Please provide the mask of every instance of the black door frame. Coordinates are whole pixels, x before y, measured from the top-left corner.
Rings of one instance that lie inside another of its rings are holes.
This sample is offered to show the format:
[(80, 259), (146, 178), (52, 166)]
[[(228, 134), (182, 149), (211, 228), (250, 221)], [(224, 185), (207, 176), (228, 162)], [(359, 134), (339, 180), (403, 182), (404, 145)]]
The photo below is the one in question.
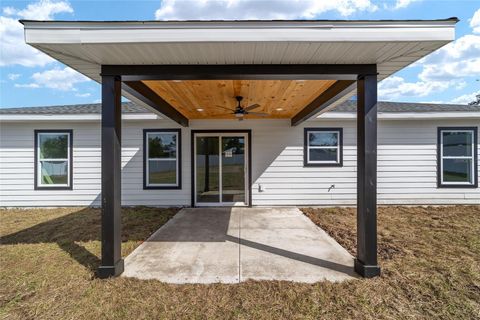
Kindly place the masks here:
[(191, 207), (195, 207), (195, 161), (194, 163), (195, 157), (195, 134), (202, 133), (240, 133), (247, 134), (248, 143), (247, 144), (247, 179), (246, 183), (248, 188), (248, 200), (247, 207), (252, 207), (252, 138), (251, 129), (225, 129), (213, 130), (210, 129), (206, 130), (191, 130), (191, 140), (190, 138), (191, 146)]

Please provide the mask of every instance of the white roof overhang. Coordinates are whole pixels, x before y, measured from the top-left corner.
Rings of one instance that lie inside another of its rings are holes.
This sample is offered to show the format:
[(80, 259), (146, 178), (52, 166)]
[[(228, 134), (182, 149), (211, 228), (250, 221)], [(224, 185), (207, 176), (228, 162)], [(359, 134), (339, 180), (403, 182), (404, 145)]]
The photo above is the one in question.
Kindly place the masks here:
[[(102, 65), (195, 65), (250, 64), (377, 64), (378, 76), (379, 81), (427, 55), (455, 39), (455, 25), (458, 20), (453, 19), (422, 21), (415, 20), (407, 21), (182, 21), (83, 22), (65, 21), (22, 21), (25, 27), (25, 38), (27, 43), (94, 80), (101, 83), (100, 69)], [(322, 112), (326, 112), (352, 95), (347, 95)], [(146, 107), (143, 103), (124, 92), (126, 97)]]

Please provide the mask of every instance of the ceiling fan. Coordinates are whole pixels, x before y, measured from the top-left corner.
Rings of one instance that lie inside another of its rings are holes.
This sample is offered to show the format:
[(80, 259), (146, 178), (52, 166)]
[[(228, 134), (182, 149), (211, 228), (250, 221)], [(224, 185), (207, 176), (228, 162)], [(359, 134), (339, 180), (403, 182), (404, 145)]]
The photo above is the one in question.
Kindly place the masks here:
[(221, 106), (217, 106), (217, 107), (225, 109), (231, 111), (228, 115), (234, 114), (236, 118), (237, 117), (239, 121), (243, 120), (245, 115), (253, 115), (263, 117), (268, 116), (268, 114), (267, 113), (255, 112), (249, 111), (260, 107), (260, 105), (258, 104), (253, 104), (249, 106), (245, 107), (241, 107), (241, 102), (244, 98), (241, 96), (236, 96), (235, 99), (236, 99), (238, 104), (234, 110)]

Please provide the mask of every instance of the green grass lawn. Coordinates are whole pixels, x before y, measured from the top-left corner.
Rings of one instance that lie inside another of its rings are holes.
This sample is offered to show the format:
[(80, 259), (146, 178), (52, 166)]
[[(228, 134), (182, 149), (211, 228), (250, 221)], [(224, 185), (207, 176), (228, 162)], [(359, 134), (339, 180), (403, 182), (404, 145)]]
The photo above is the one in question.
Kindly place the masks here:
[[(368, 280), (361, 279), (338, 283), (323, 282), (315, 284), (304, 284), (274, 281), (249, 282), (233, 285), (171, 285), (152, 280), (147, 281), (123, 278), (103, 280), (95, 278), (94, 271), (99, 263), (100, 243), (100, 210), (76, 208), (18, 210), (0, 210), (0, 319), (212, 319), (479, 319), (480, 313), (480, 206), (456, 206), (452, 207), (383, 207), (379, 209), (379, 248), (382, 277)], [(175, 214), (178, 209), (135, 208), (123, 210), (122, 255), (126, 255)], [(323, 228), (354, 254), (355, 248), (355, 209), (303, 209), (306, 215)]]

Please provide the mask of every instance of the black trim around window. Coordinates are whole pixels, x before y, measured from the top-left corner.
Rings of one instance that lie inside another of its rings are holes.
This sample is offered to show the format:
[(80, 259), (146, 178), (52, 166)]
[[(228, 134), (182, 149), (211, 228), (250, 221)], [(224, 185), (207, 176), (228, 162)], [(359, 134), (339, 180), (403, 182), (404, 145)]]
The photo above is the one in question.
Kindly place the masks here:
[[(51, 129), (53, 130), (45, 129), (40, 130), (34, 130), (34, 190), (73, 190), (73, 130), (69, 129)], [(68, 163), (69, 167), (69, 181), (68, 186), (54, 186), (56, 185), (49, 186), (39, 185), (38, 182), (38, 159), (38, 133), (65, 133), (69, 134), (69, 149), (68, 151), (69, 155), (69, 159)]]
[[(168, 190), (173, 190), (182, 189), (182, 144), (181, 129), (144, 129), (143, 132), (143, 190), (153, 190), (157, 189)], [(147, 133), (153, 133), (177, 133), (177, 160), (177, 175), (178, 179), (177, 181), (177, 185), (173, 186), (147, 186), (147, 174), (146, 170), (147, 152)]]
[[(437, 188), (478, 188), (478, 127), (438, 127), (437, 130)], [(451, 184), (442, 182), (442, 168), (441, 161), (442, 163), (441, 144), (441, 136), (443, 131), (454, 131), (457, 130), (473, 131), (473, 176), (473, 184), (468, 183), (462, 184)]]
[[(304, 167), (343, 167), (343, 128), (304, 128)], [(328, 131), (335, 131), (339, 132), (339, 142), (338, 146), (339, 156), (339, 161), (336, 163), (312, 163), (308, 161), (308, 147), (309, 149), (308, 141), (309, 141), (308, 137), (308, 133), (313, 131), (321, 132)]]

